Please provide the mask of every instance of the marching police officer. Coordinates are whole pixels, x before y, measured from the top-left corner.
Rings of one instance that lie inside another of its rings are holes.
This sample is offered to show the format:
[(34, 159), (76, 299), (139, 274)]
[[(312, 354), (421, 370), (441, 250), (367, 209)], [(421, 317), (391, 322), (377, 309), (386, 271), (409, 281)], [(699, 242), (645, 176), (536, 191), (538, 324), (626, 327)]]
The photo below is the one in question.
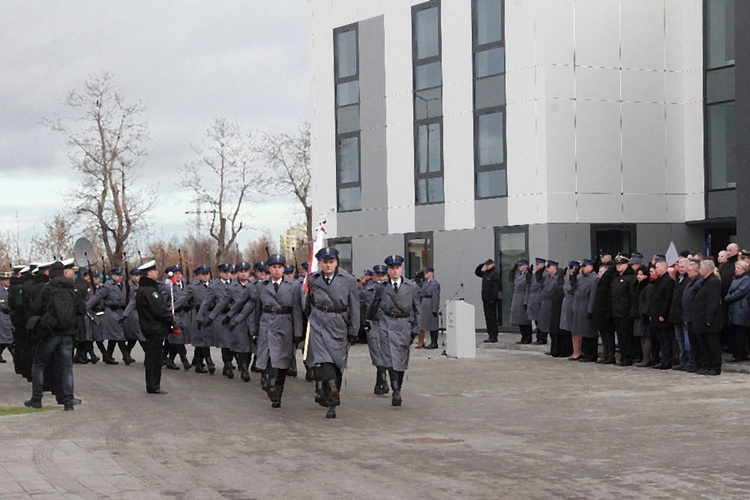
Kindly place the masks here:
[(368, 348), (372, 364), (376, 367), (376, 381), (374, 389), (374, 395), (383, 395), (389, 393), (387, 370), (381, 353), (382, 345), (378, 321), (367, 319), (368, 312), (374, 301), (377, 290), (377, 285), (388, 280), (388, 273), (386, 265), (377, 265), (373, 267), (374, 278), (363, 291), (363, 304), (362, 317), (366, 324)]
[(239, 315), (246, 303), (242, 304), (244, 299), (248, 302), (257, 296), (255, 285), (249, 281), (251, 265), (247, 262), (240, 262), (235, 267), (237, 278), (227, 288), (216, 309), (225, 310), (229, 307), (229, 312), (222, 320), (223, 327), (229, 326), (230, 343), (229, 348), (236, 354), (242, 381), (250, 382), (250, 374), (249, 370), (252, 352), (251, 330), (248, 326), (248, 319), (255, 319), (247, 313), (232, 324), (232, 319)]
[(190, 337), (195, 350), (195, 373), (215, 374), (215, 365), (211, 357), (210, 349), (213, 344), (212, 328), (198, 328), (198, 317), (201, 306), (208, 293), (210, 268), (203, 266), (199, 266), (193, 272), (195, 280), (187, 286), (186, 291), (175, 300), (175, 310), (187, 311), (188, 316), (182, 328), (190, 330)]
[(186, 287), (183, 280), (183, 273), (182, 266), (176, 264), (167, 268), (166, 271), (169, 281), (165, 283), (165, 295), (167, 298), (170, 309), (174, 306), (174, 318), (176, 330), (167, 339), (169, 350), (167, 367), (174, 370), (179, 368), (174, 361), (178, 354), (185, 371), (189, 371), (192, 366), (188, 360), (186, 347), (191, 341), (190, 335), (191, 329), (184, 327), (189, 323), (190, 319), (189, 311), (184, 308), (175, 306), (179, 303), (181, 297), (186, 293)]
[(410, 343), (418, 333), (417, 316), (419, 309), (419, 297), (417, 285), (412, 281), (402, 276), (402, 266), (404, 259), (401, 255), (391, 255), (385, 259), (385, 263), (388, 267), (388, 280), (381, 283), (378, 287), (376, 297), (368, 313), (369, 319), (378, 321), (381, 338), (381, 352), (391, 380), (392, 396), (391, 402), (392, 406), (401, 406), (402, 402), (401, 392), (405, 371), (408, 367)]
[(335, 407), (340, 404), (340, 392), (342, 377), (342, 371), (346, 366), (348, 354), (349, 342), (356, 340), (360, 326), (360, 301), (355, 277), (339, 267), (338, 249), (328, 247), (320, 250), (316, 255), (319, 270), (308, 276), (309, 290), (305, 309), (309, 319), (309, 349), (308, 356), (312, 355), (316, 373), (316, 379), (322, 393), (315, 399), (321, 404), (328, 402), (327, 418), (336, 418)]
[[(207, 293), (199, 309), (197, 327), (199, 329), (209, 328), (215, 346), (220, 348), (224, 365), (222, 374), (230, 379), (234, 378), (233, 354), (231, 350), (231, 344), (229, 328), (221, 323), (228, 312), (230, 307), (220, 309), (217, 307), (231, 281), (232, 265), (224, 263), (218, 266), (219, 278), (211, 281), (207, 289)], [(214, 320), (220, 317), (219, 321), (214, 324)]]
[(263, 371), (268, 396), (274, 408), (280, 408), (287, 371), (291, 366), (294, 354), (293, 345), (302, 338), (302, 311), (299, 287), (282, 276), (286, 262), (284, 257), (278, 254), (270, 255), (266, 263), (269, 268), (270, 277), (262, 282), (258, 290), (256, 318), (256, 330), (258, 334), (258, 352), (256, 366)]
[(107, 281), (86, 304), (88, 311), (100, 304), (105, 308), (101, 325), (103, 340), (108, 340), (105, 362), (107, 364), (119, 364), (113, 357), (115, 346), (119, 347), (124, 363), (128, 365), (134, 362), (127, 349), (125, 336), (121, 321), (125, 307), (126, 297), (121, 267), (110, 270), (111, 280)]
[(135, 299), (139, 286), (141, 272), (138, 268), (134, 268), (129, 271), (130, 281), (130, 295), (128, 299), (128, 303), (123, 313), (123, 317), (122, 321), (124, 334), (127, 340), (128, 353), (132, 353), (132, 349), (135, 347), (136, 343), (141, 342), (142, 349), (146, 340), (140, 329), (140, 323), (137, 312)]

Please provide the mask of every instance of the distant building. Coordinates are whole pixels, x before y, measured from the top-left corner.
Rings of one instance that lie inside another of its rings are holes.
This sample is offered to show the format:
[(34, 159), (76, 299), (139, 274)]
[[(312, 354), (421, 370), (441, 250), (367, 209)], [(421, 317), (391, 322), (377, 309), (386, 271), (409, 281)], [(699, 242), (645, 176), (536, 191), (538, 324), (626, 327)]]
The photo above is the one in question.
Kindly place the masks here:
[[(312, 0), (313, 89), (312, 150), (314, 214), (326, 214), (331, 242), (347, 253), (355, 270), (371, 266), (392, 253), (404, 253), (409, 276), (425, 265), (435, 266), (447, 299), (465, 281), (464, 298), (479, 305), (479, 282), (473, 278), (474, 266), (490, 257), (497, 259), (504, 274), (520, 256), (553, 258), (562, 262), (594, 255), (600, 251), (662, 253), (673, 239), (679, 248), (699, 250), (710, 233), (716, 250), (738, 236), (750, 245), (750, 218), (736, 207), (750, 195), (750, 178), (747, 174), (750, 140), (734, 131), (750, 129), (750, 2), (727, 0), (436, 0), (428, 1)], [(507, 283), (502, 295), (506, 317), (511, 290)]]

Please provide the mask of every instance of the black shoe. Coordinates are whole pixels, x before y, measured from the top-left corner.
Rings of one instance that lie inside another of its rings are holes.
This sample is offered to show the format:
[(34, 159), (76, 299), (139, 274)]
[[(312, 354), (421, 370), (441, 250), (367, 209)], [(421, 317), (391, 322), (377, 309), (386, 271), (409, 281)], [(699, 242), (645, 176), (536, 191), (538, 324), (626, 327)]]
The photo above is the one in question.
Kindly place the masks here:
[(183, 368), (185, 372), (189, 371), (192, 367), (192, 366), (189, 362), (185, 361), (183, 363)]
[(400, 390), (394, 390), (392, 397), (391, 405), (395, 407), (400, 407), (402, 404), (402, 400), (400, 392)]
[(387, 393), (387, 387), (385, 387), (379, 382), (375, 384), (374, 390), (374, 394), (377, 395), (383, 395)]
[(297, 378), (298, 376), (298, 372), (295, 368), (295, 370), (288, 370), (287, 375), (292, 378)]
[(250, 382), (251, 378), (250, 373), (246, 368), (242, 370), (241, 371), (241, 377), (242, 381), (246, 382)]
[(124, 363), (128, 366), (134, 363), (135, 363), (135, 359), (128, 355), (127, 357), (123, 358)]
[(314, 399), (316, 403), (323, 407), (329, 407), (329, 403), (327, 398), (323, 395), (319, 394), (316, 394)]
[(314, 377), (312, 370), (311, 370), (307, 372), (305, 376), (305, 380), (308, 382), (312, 382), (315, 380)]
[(168, 392), (162, 389), (157, 389), (155, 390), (147, 391), (147, 393), (152, 394), (160, 394), (164, 395), (168, 394)]
[(698, 375), (707, 375), (708, 371), (708, 370), (704, 368), (699, 368), (701, 369), (697, 369), (694, 373)]
[(567, 358), (567, 360), (572, 361), (579, 361), (584, 358), (582, 356), (576, 357), (571, 356)]
[(547, 344), (547, 340), (538, 339), (533, 343), (536, 345), (545, 345)]
[(679, 371), (684, 371), (685, 369), (686, 368), (682, 365), (674, 365), (672, 368), (672, 370)]
[(597, 359), (595, 363), (598, 364), (604, 364), (605, 362), (606, 361), (602, 358), (598, 358), (600, 359)]
[(203, 374), (208, 373), (208, 371), (204, 365), (200, 364), (195, 366), (195, 373), (199, 373)]
[(272, 402), (271, 407), (274, 408), (280, 408), (281, 406), (281, 400), (280, 398), (277, 400)]
[(483, 343), (497, 343), (498, 341), (498, 339), (496, 338), (488, 338), (483, 341)]
[(208, 372), (210, 375), (214, 375), (216, 370), (215, 365), (215, 364), (211, 363), (213, 364), (209, 364), (207, 368)]
[(627, 360), (625, 361), (621, 360), (617, 363), (618, 366), (625, 367), (634, 365), (632, 360)]
[(180, 370), (180, 367), (176, 365), (173, 361), (169, 361), (166, 365), (166, 369), (167, 368), (171, 370)]
[(684, 371), (690, 373), (694, 373), (699, 369), (694, 365), (688, 365), (685, 369), (684, 367)]
[[(69, 400), (69, 404), (73, 405), (77, 405), (81, 404), (82, 400), (78, 398), (72, 398), (70, 402)], [(58, 399), (56, 400), (58, 405), (62, 405), (65, 404), (65, 401), (61, 399)]]
[(92, 364), (97, 364), (100, 360), (100, 358), (95, 355), (91, 354), (90, 357), (89, 362)]
[(670, 370), (672, 369), (672, 365), (670, 364), (660, 364), (658, 367), (659, 370)]
[(720, 375), (721, 372), (716, 370), (711, 369), (713, 370), (708, 370), (705, 375), (710, 376), (716, 376)]
[(327, 419), (331, 419), (336, 418), (336, 414), (335, 407), (333, 406), (329, 406), (327, 411), (326, 416)]
[(517, 342), (516, 343), (516, 344), (523, 345), (531, 344), (533, 342), (530, 340), (523, 340), (523, 339)]
[(41, 401), (37, 401), (32, 399), (33, 400), (28, 400), (24, 402), (24, 406), (37, 409), (41, 409), (42, 405)]
[(119, 362), (117, 361), (113, 358), (105, 358), (104, 361), (105, 364), (112, 365), (119, 365)]

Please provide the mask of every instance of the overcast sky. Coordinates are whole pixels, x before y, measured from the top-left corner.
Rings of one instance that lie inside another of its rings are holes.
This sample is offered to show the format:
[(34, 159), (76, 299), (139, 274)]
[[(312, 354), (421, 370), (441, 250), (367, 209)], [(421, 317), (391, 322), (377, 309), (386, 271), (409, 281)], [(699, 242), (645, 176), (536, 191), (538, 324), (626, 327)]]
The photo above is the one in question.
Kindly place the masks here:
[[(178, 189), (179, 169), (190, 157), (190, 144), (199, 144), (213, 117), (220, 116), (237, 121), (245, 128), (292, 132), (310, 114), (308, 9), (306, 0), (118, 0), (0, 0), (0, 152), (0, 231), (14, 230), (18, 219), (22, 244), (58, 211), (63, 210), (62, 192), (77, 180), (69, 164), (65, 141), (42, 126), (42, 118), (65, 112), (61, 101), (68, 90), (81, 89), (88, 75), (110, 72), (128, 101), (142, 100), (152, 136), (142, 168), (143, 177), (159, 184), (160, 198), (151, 218), (156, 231), (180, 235), (191, 229), (189, 194)], [(289, 226), (291, 199), (275, 199), (250, 207), (251, 216), (247, 222), (259, 228), (271, 228), (274, 237)], [(240, 241), (241, 246), (260, 232), (248, 232)]]

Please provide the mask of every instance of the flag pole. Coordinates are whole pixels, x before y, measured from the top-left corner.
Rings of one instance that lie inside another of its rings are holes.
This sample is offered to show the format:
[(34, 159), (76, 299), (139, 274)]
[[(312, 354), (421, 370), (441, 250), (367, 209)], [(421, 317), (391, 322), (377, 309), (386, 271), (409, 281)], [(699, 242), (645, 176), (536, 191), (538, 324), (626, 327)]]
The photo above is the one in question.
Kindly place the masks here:
[[(314, 257), (318, 250), (323, 247), (322, 242), (324, 233), (326, 235), (325, 226), (326, 220), (324, 219), (319, 222), (319, 226), (316, 230), (312, 246), (311, 245), (308, 261), (308, 273), (305, 278), (304, 287), (305, 295), (309, 295), (309, 278), (311, 274), (317, 270), (317, 262), (314, 262)], [(303, 350), (303, 360), (307, 360), (309, 349), (309, 345), (311, 325), (308, 317), (308, 321), (306, 329)]]

